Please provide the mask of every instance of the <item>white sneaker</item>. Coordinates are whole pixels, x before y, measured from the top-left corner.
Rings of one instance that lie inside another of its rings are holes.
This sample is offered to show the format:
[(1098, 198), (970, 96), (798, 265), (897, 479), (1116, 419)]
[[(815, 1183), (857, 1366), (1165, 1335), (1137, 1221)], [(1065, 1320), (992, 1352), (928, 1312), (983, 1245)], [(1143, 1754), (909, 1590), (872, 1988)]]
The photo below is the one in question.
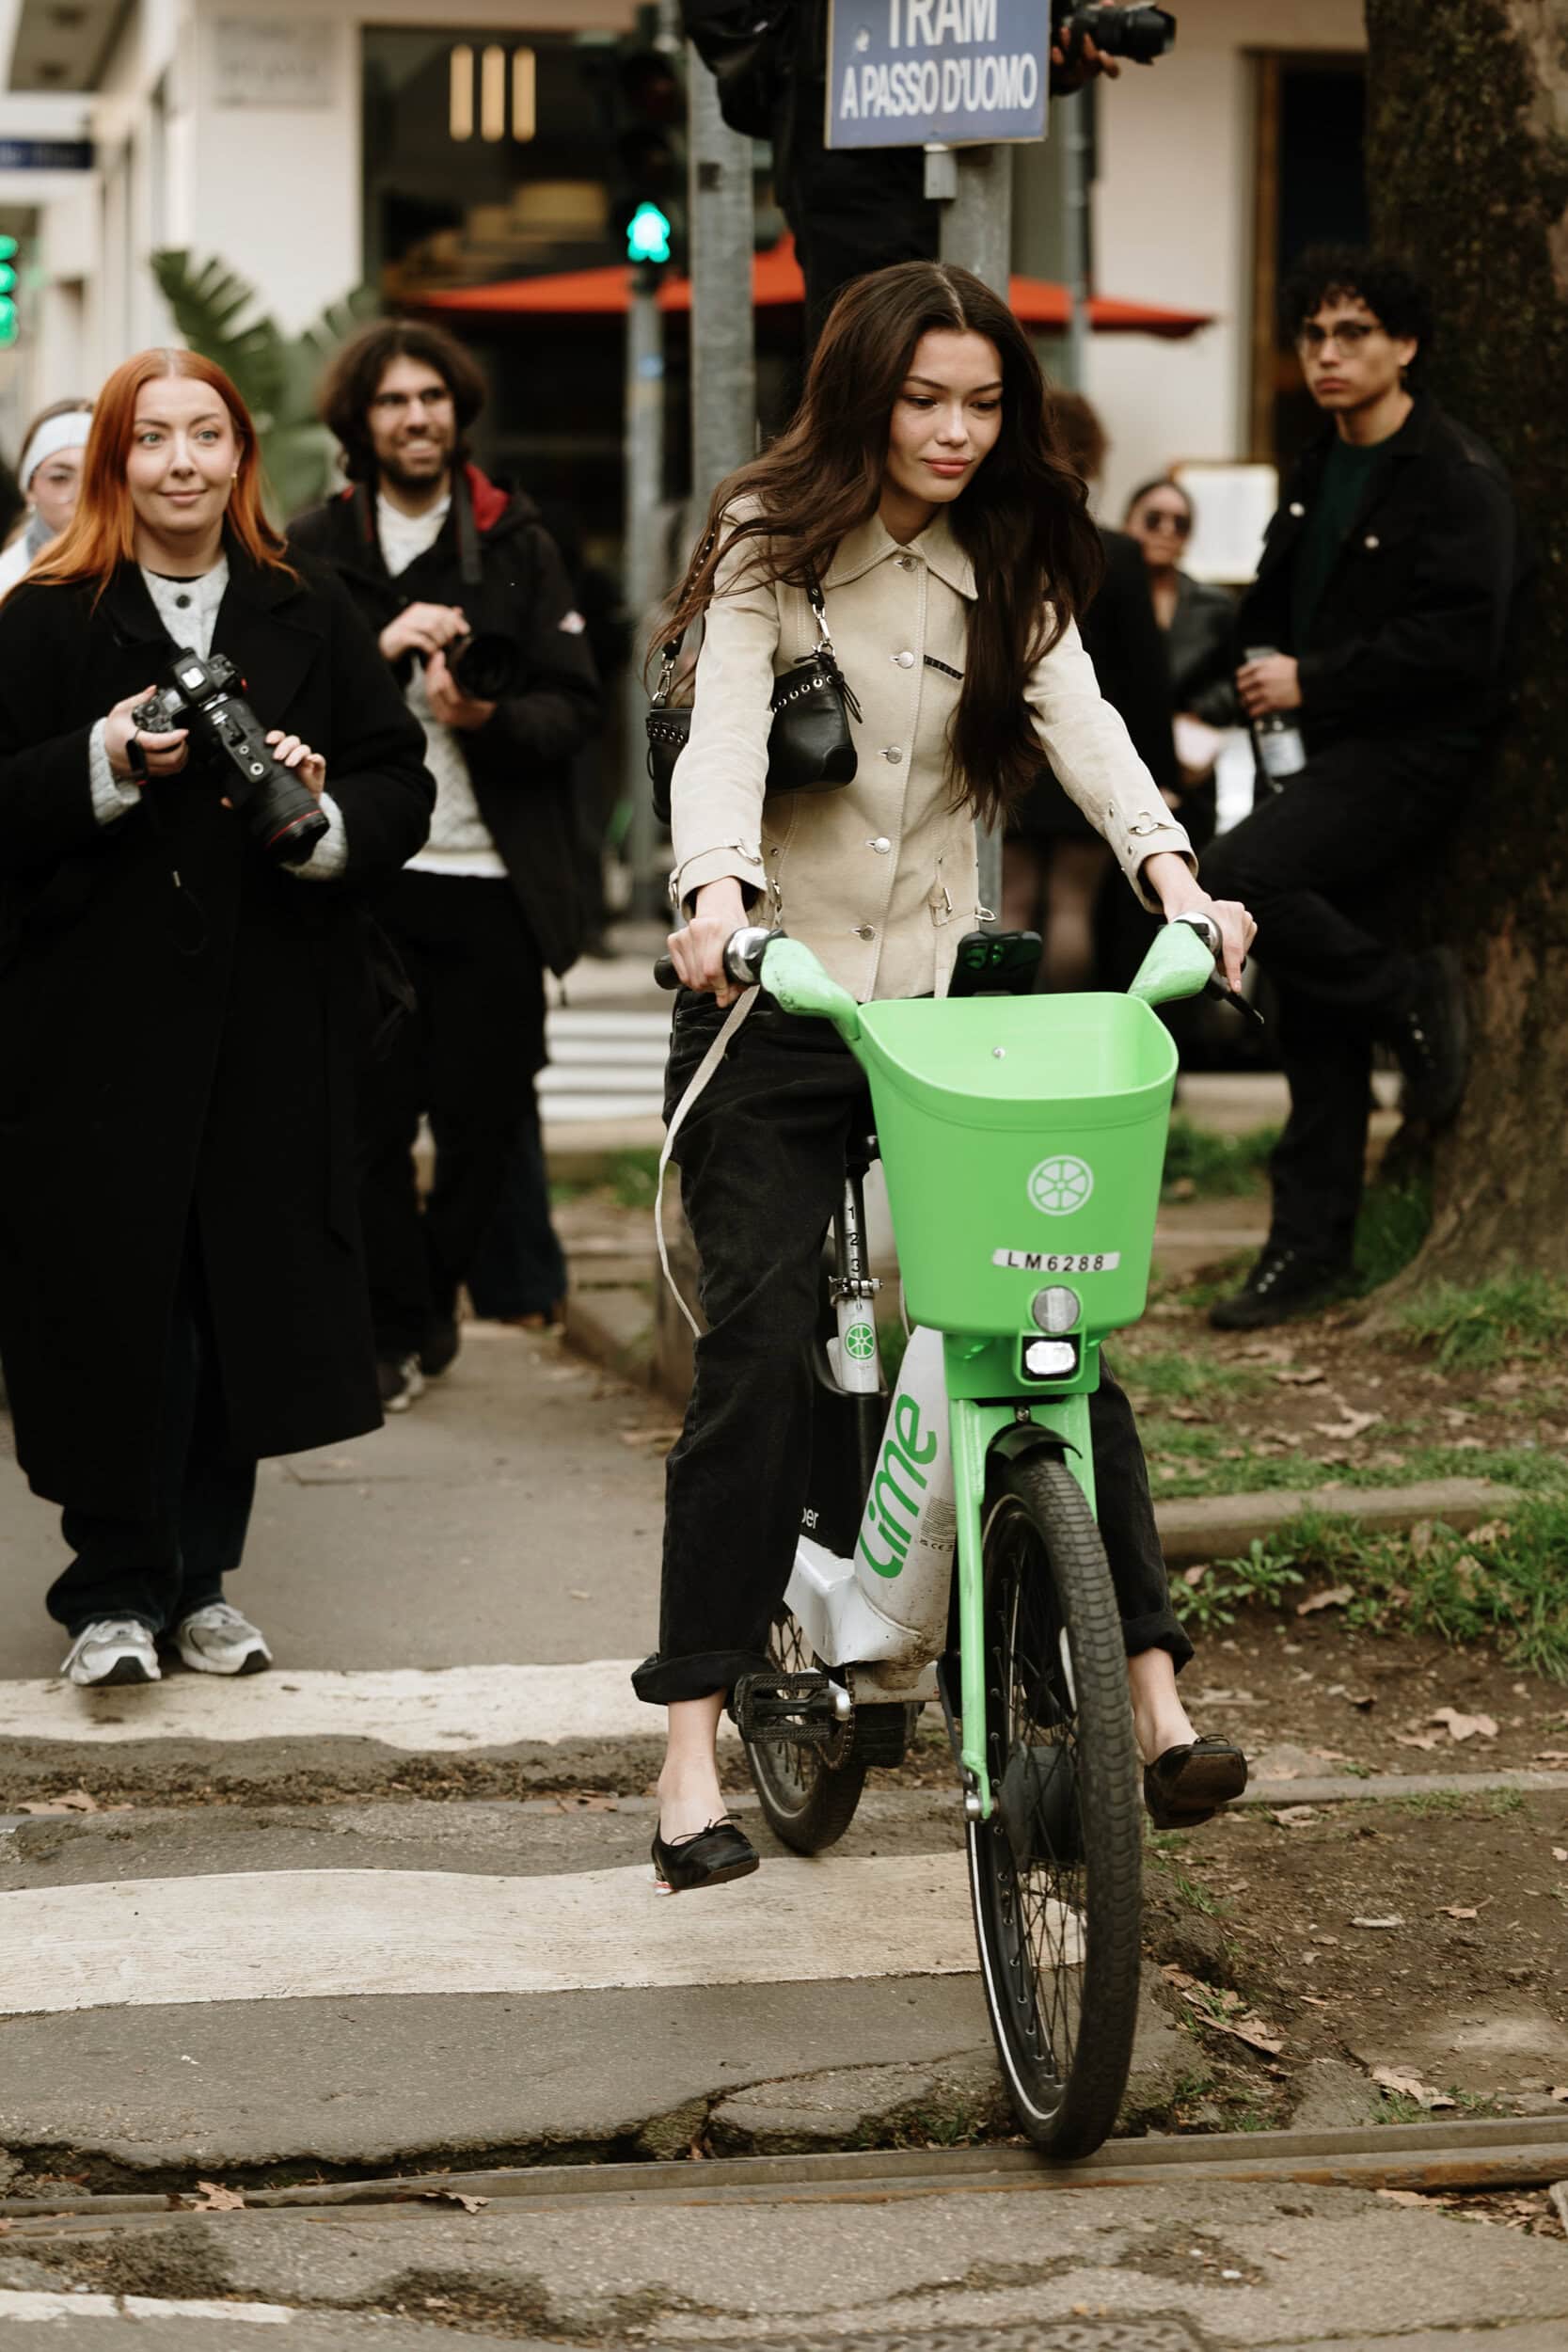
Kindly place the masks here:
[(229, 1603), (220, 1601), (206, 1605), (182, 1620), (174, 1629), (174, 1643), (185, 1666), (198, 1672), (230, 1676), (258, 1673), (273, 1663), (272, 1652), (260, 1629)]
[(77, 1686), (89, 1687), (151, 1683), (162, 1678), (153, 1636), (144, 1623), (130, 1619), (104, 1619), (92, 1622), (76, 1636), (60, 1670), (63, 1676)]
[(379, 1396), (385, 1413), (404, 1412), (424, 1391), (426, 1383), (418, 1354), (410, 1354), (402, 1358), (379, 1359), (377, 1369)]

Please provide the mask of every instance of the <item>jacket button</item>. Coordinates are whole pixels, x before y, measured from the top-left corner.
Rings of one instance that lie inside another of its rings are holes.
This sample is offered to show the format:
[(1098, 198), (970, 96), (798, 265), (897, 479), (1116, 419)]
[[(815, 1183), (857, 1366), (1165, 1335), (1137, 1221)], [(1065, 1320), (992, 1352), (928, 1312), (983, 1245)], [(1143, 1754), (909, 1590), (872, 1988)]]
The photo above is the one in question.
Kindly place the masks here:
[(876, 853), (886, 854), (891, 851), (892, 844), (887, 836), (879, 836), (870, 839), (866, 845)]
[(907, 572), (915, 568), (916, 560), (911, 554), (902, 553), (895, 559), (897, 567)]
[(1306, 511), (1305, 505), (1300, 501), (1291, 501), (1289, 508), (1289, 512), (1292, 517), (1300, 518), (1305, 515)]
[(896, 746), (883, 747), (880, 755), (891, 764), (895, 765), (901, 763), (903, 756), (902, 749)]
[(914, 665), (915, 656), (911, 650), (905, 649), (891, 658), (896, 665), (905, 670), (911, 669)]
[(870, 941), (876, 936), (875, 928), (868, 924), (863, 924), (856, 928), (855, 935), (863, 941)]

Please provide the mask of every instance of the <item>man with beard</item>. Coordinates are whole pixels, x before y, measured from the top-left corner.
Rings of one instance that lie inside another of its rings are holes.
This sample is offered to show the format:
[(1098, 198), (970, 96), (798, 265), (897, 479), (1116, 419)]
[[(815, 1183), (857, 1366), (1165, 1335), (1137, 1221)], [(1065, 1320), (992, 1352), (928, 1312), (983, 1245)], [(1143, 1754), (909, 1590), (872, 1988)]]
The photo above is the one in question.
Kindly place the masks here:
[[(338, 354), (322, 386), (321, 415), (341, 443), (349, 487), (292, 524), (291, 545), (331, 562), (372, 627), (422, 728), (438, 795), (428, 845), (405, 868), (379, 914), (412, 979), (417, 1005), (386, 1057), (369, 1067), (361, 1095), (361, 1202), (384, 1408), (402, 1411), (457, 1355), (457, 1291), (483, 1242), (519, 1138), (535, 1140), (540, 1216), (548, 1220), (532, 1080), (545, 1060), (543, 969), (562, 972), (578, 956), (582, 924), (575, 871), (572, 758), (597, 724), (601, 696), (562, 561), (529, 499), (494, 485), (468, 458), (467, 436), (484, 402), (484, 383), (469, 354), (440, 329), (404, 320), (375, 323)], [(411, 1153), (423, 1115), (436, 1145), (435, 1184), (421, 1205)]]

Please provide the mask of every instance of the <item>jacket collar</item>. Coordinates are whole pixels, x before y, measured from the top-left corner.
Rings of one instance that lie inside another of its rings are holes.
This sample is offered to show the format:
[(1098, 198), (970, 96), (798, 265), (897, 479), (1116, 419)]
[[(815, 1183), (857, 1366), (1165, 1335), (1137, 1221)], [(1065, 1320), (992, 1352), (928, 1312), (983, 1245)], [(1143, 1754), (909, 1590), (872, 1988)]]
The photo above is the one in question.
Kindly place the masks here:
[[(294, 571), (256, 563), (230, 532), (225, 532), (224, 549), (230, 570), (224, 598), (225, 610), (237, 603), (258, 612), (271, 612), (305, 596), (305, 583)], [(139, 565), (133, 559), (118, 565), (103, 595), (101, 608), (123, 643), (165, 645), (167, 636), (149, 593)]]
[(875, 566), (912, 548), (924, 559), (929, 570), (956, 593), (973, 600), (977, 593), (974, 568), (954, 536), (945, 512), (940, 508), (918, 536), (908, 544), (894, 539), (876, 513), (840, 541), (823, 585), (825, 592), (861, 577)]

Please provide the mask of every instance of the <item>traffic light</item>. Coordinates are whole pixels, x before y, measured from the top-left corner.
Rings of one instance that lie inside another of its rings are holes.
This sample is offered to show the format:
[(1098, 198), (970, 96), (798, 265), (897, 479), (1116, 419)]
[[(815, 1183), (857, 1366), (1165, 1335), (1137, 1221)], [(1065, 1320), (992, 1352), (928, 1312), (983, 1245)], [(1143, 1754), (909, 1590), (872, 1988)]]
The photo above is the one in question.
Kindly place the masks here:
[(614, 164), (612, 219), (630, 262), (642, 267), (660, 267), (673, 260), (684, 234), (686, 90), (680, 69), (680, 52), (658, 45), (654, 11), (647, 10), (642, 30), (618, 42), (611, 91)]
[(626, 227), (626, 250), (628, 261), (639, 265), (668, 263), (672, 257), (672, 223), (664, 212), (649, 199), (638, 203)]
[(16, 298), (18, 243), (11, 235), (0, 235), (0, 348), (11, 347), (17, 342), (19, 333), (19, 315)]

